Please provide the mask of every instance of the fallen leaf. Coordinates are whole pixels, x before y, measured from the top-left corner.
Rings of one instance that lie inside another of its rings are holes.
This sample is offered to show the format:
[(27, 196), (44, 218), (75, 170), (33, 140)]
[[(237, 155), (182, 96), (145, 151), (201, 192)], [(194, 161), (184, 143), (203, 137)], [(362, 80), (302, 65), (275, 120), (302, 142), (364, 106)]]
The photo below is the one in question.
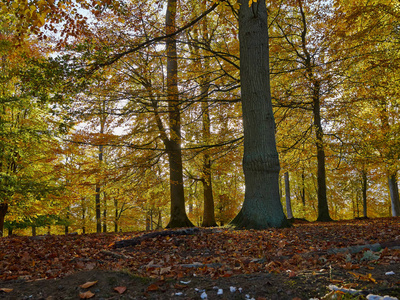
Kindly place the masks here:
[(95, 281), (91, 282), (87, 282), (79, 286), (80, 287), (86, 289), (91, 287), (97, 283), (99, 281)]
[(149, 291), (157, 291), (159, 288), (159, 286), (155, 284), (151, 284), (147, 289)]
[(120, 287), (116, 287), (113, 289), (119, 293), (119, 294), (123, 294), (127, 289), (127, 288), (123, 286), (118, 286)]
[(183, 289), (187, 288), (187, 285), (184, 285), (176, 283), (174, 286), (175, 289)]
[(80, 295), (78, 296), (82, 299), (87, 299), (91, 298), (95, 296), (95, 294), (90, 291), (87, 291), (83, 293), (78, 294)]
[(0, 291), (7, 293), (11, 292), (12, 291), (14, 290), (10, 288), (0, 288)]

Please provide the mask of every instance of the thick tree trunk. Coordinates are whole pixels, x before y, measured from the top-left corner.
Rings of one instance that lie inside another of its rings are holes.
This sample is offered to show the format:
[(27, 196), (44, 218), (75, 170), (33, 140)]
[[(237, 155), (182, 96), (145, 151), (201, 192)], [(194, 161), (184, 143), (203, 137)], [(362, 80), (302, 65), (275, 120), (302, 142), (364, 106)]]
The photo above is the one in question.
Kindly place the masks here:
[(389, 175), (388, 181), (390, 193), (391, 203), (391, 210), (392, 216), (400, 216), (400, 209), (399, 192), (397, 180), (397, 175), (398, 174), (394, 173)]
[(1, 203), (0, 206), (0, 237), (4, 236), (3, 235), (4, 229), (4, 223), (5, 215), (7, 214), (8, 210), (8, 204), (6, 203)]
[(244, 131), (244, 149), (243, 166), (245, 178), (245, 198), (242, 208), (231, 224), (238, 228), (255, 229), (263, 229), (271, 227), (283, 227), (290, 226), (283, 211), (279, 193), (279, 173), (280, 167), (275, 138), (275, 125), (270, 92), (268, 31), (267, 12), (265, 1), (253, 2), (250, 7), (248, 0), (241, 0), (239, 12), (240, 69), (241, 83), (241, 93)]
[(293, 214), (291, 205), (290, 186), (289, 172), (285, 172), (284, 174), (285, 182), (285, 193), (286, 205), (287, 217), (288, 219), (292, 219), (293, 218)]
[[(168, 101), (170, 138), (166, 143), (166, 148), (168, 155), (170, 175), (170, 191), (171, 201), (170, 220), (166, 228), (187, 227), (192, 227), (193, 225), (188, 218), (185, 209), (185, 202), (183, 180), (182, 152), (181, 147), (181, 130), (180, 109), (178, 91), (178, 69), (176, 43), (176, 37), (173, 36), (166, 39), (167, 63), (167, 89)], [(177, 0), (168, 0), (166, 15), (166, 35), (173, 33), (176, 29), (175, 23), (177, 7)]]

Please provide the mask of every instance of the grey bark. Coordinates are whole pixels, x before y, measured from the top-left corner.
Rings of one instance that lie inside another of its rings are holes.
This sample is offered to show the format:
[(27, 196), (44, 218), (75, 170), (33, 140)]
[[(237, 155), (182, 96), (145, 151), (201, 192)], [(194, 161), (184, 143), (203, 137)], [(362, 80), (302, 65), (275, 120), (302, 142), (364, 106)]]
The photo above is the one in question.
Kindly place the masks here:
[(280, 167), (275, 138), (275, 123), (273, 114), (270, 90), (268, 30), (267, 13), (265, 1), (259, 1), (249, 6), (247, 0), (241, 0), (239, 12), (240, 69), (242, 109), (244, 132), (244, 149), (243, 166), (245, 178), (245, 198), (242, 208), (231, 224), (238, 228), (246, 228), (263, 229), (271, 227), (284, 227), (289, 226), (280, 201), (279, 190), (279, 173)]

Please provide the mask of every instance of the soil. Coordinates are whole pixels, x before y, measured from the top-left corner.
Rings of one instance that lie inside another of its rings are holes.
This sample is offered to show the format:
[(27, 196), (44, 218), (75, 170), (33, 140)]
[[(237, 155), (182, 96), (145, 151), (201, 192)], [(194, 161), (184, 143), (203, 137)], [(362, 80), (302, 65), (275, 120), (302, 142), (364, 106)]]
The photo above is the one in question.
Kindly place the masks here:
[[(61, 299), (74, 299), (85, 298), (85, 292), (89, 291), (93, 294), (92, 299), (204, 299), (206, 293), (208, 299), (265, 299), (294, 300), (315, 298), (319, 299), (331, 292), (327, 287), (333, 284), (339, 287), (353, 288), (362, 292), (357, 296), (342, 295), (342, 299), (366, 299), (366, 295), (371, 293), (379, 296), (389, 295), (400, 299), (400, 263), (363, 266), (359, 269), (350, 271), (338, 268), (327, 268), (311, 272), (304, 271), (296, 274), (287, 273), (260, 273), (236, 275), (229, 277), (213, 279), (209, 277), (199, 276), (193, 276), (189, 278), (169, 279), (164, 280), (141, 277), (125, 271), (111, 271), (94, 269), (89, 271), (80, 271), (62, 278), (32, 281), (17, 280), (13, 281), (0, 281), (0, 289), (6, 288), (13, 289), (9, 292), (0, 292), (0, 299), (44, 299), (48, 300)], [(85, 289), (79, 286), (85, 283), (97, 281), (93, 286)], [(126, 291), (120, 294), (114, 289), (118, 287), (126, 287)], [(385, 273), (393, 271), (393, 276)], [(222, 289), (222, 295), (217, 293)]]

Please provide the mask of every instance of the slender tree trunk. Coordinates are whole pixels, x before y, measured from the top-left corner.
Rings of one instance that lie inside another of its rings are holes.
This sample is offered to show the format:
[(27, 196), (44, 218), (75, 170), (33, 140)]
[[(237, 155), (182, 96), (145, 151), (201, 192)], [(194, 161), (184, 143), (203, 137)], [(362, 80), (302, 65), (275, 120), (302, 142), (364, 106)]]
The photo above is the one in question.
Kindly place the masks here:
[(0, 237), (4, 236), (3, 235), (4, 229), (4, 223), (5, 215), (7, 214), (8, 210), (8, 204), (6, 203), (1, 203), (0, 206)]
[(362, 189), (363, 207), (363, 217), (366, 218), (367, 218), (367, 197), (368, 181), (367, 172), (364, 170), (362, 170)]
[[(202, 177), (204, 201), (203, 220), (202, 226), (204, 227), (217, 226), (215, 219), (214, 204), (213, 192), (212, 187), (212, 178), (211, 159), (210, 155), (206, 149), (203, 158), (203, 168)], [(202, 103), (203, 139), (205, 144), (208, 145), (211, 136), (209, 106), (208, 99), (209, 83), (206, 78), (206, 82), (203, 82), (202, 87), (202, 96), (203, 94)], [(207, 59), (205, 65), (208, 65)]]
[[(182, 152), (181, 147), (181, 131), (180, 106), (178, 92), (178, 65), (177, 60), (176, 37), (172, 36), (166, 39), (167, 63), (167, 86), (168, 102), (169, 118), (170, 138), (166, 144), (166, 148), (168, 155), (170, 175), (170, 193), (171, 199), (170, 220), (166, 228), (187, 227), (192, 227), (193, 225), (188, 218), (185, 209), (185, 202), (183, 180)], [(173, 33), (176, 29), (175, 23), (177, 7), (177, 0), (168, 0), (166, 15), (166, 35)]]
[(290, 187), (289, 171), (284, 173), (285, 181), (285, 195), (286, 203), (287, 217), (288, 219), (292, 219), (293, 218), (293, 214), (291, 204)]
[[(66, 217), (67, 223), (70, 217), (70, 208), (68, 205), (66, 213)], [(64, 231), (66, 236), (69, 232), (69, 229), (68, 222), (65, 226)]]
[(118, 202), (117, 198), (114, 198), (114, 204), (115, 212), (114, 227), (114, 232), (118, 232)]
[(98, 183), (96, 183), (95, 190), (95, 204), (96, 222), (96, 232), (99, 233), (101, 232), (101, 213), (100, 188), (100, 184)]
[(301, 197), (303, 208), (306, 204), (305, 197), (305, 178), (304, 169), (303, 167), (302, 174), (302, 184)]
[(161, 229), (162, 227), (162, 213), (160, 208), (158, 211), (158, 218), (157, 225), (157, 229)]
[(202, 181), (203, 185), (204, 203), (203, 220), (202, 226), (204, 227), (217, 226), (215, 219), (214, 206), (213, 192), (212, 187), (211, 164), (210, 159), (208, 154), (204, 154), (203, 177)]
[(85, 203), (84, 203), (86, 199), (84, 198), (81, 199), (82, 207), (82, 234), (85, 234), (86, 232), (86, 225), (85, 227), (86, 221), (86, 210)]
[(397, 179), (397, 175), (398, 174), (394, 173), (389, 175), (388, 181), (390, 193), (391, 203), (391, 212), (394, 217), (400, 216), (400, 209), (399, 192)]
[(326, 177), (325, 166), (325, 155), (323, 139), (324, 135), (321, 119), (321, 98), (320, 93), (321, 83), (314, 75), (313, 70), (314, 66), (312, 62), (312, 58), (307, 47), (307, 34), (308, 26), (306, 21), (306, 17), (301, 0), (297, 0), (301, 17), (303, 29), (301, 35), (301, 45), (304, 55), (299, 55), (299, 58), (303, 60), (306, 68), (307, 76), (312, 88), (313, 115), (316, 138), (317, 158), (317, 178), (318, 212), (318, 221), (330, 221), (332, 220), (329, 214), (329, 209), (327, 199)]
[(324, 135), (321, 120), (320, 95), (320, 85), (319, 81), (315, 81), (313, 93), (313, 105), (314, 123), (316, 135), (317, 161), (317, 174), (318, 196), (318, 216), (317, 221), (330, 221), (332, 220), (329, 214), (329, 210), (327, 198), (326, 178), (325, 165), (325, 154), (323, 138)]
[(241, 0), (239, 12), (240, 71), (241, 81), (241, 89), (242, 111), (244, 131), (244, 149), (243, 166), (245, 178), (245, 198), (242, 208), (231, 224), (238, 228), (255, 229), (263, 229), (271, 227), (283, 227), (290, 226), (283, 211), (279, 193), (279, 175), (280, 167), (275, 138), (275, 123), (273, 114), (270, 90), (269, 63), (269, 45), (267, 11), (265, 1), (253, 2), (250, 7), (248, 0)]

